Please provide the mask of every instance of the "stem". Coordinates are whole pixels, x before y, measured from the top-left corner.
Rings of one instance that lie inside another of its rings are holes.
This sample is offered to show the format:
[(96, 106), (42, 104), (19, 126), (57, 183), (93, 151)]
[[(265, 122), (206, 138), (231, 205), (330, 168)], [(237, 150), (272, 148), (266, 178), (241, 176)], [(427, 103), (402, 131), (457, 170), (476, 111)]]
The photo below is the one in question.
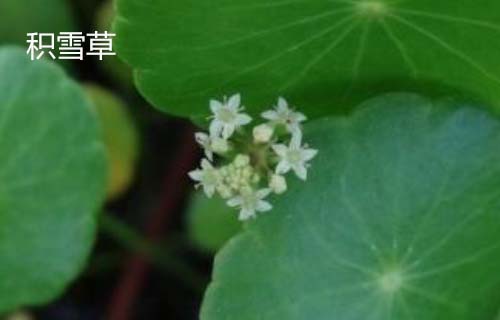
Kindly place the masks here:
[[(174, 154), (174, 158), (167, 168), (164, 179), (159, 201), (158, 206), (153, 209), (148, 218), (145, 233), (145, 238), (152, 242), (156, 241), (165, 232), (166, 226), (172, 216), (176, 211), (176, 207), (183, 198), (186, 192), (185, 188), (188, 181), (187, 174), (194, 166), (199, 157), (199, 150), (193, 139), (194, 131), (191, 126), (184, 126), (178, 150)], [(133, 253), (129, 258), (125, 264), (123, 273), (112, 295), (106, 320), (125, 320), (133, 318), (133, 305), (143, 286), (149, 270), (149, 265), (143, 254), (137, 253)]]
[(100, 221), (100, 225), (101, 231), (112, 237), (118, 243), (130, 251), (142, 254), (150, 261), (159, 265), (169, 274), (184, 281), (187, 286), (197, 292), (202, 292), (206, 284), (206, 280), (195, 270), (187, 263), (173, 254), (167, 249), (162, 248), (145, 239), (138, 233), (130, 227), (110, 214), (102, 214)]

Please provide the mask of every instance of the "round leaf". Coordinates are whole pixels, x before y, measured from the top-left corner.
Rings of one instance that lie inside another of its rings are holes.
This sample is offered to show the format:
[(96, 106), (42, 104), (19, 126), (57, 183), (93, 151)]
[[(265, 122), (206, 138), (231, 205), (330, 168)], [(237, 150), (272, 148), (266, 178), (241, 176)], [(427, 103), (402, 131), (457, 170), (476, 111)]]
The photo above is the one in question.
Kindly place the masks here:
[(325, 119), (311, 123), (305, 135), (310, 145), (320, 151), (314, 160), (306, 182), (291, 181), (288, 193), (275, 200), (274, 209), (250, 224), (243, 233), (235, 238), (217, 255), (213, 280), (206, 294), (201, 315), (202, 320), (299, 319), (386, 320), (441, 319), (472, 320), (495, 319), (500, 297), (500, 282), (498, 275), (500, 264), (500, 123), (485, 112), (450, 102), (434, 103), (414, 95), (388, 95), (368, 102), (349, 118)]
[(94, 114), (80, 87), (68, 78), (61, 69), (52, 63), (41, 61), (29, 61), (23, 49), (3, 48), (0, 52), (0, 264), (0, 313), (22, 305), (44, 303), (56, 297), (81, 270), (93, 242), (96, 224), (96, 213), (104, 197), (105, 181), (105, 158)]
[[(132, 73), (130, 67), (123, 62), (116, 56), (109, 56), (100, 63), (101, 67), (111, 76), (112, 80), (117, 81), (126, 88), (130, 88), (133, 87)], [(101, 4), (97, 11), (94, 24), (96, 29), (101, 32), (110, 31), (112, 30), (112, 22), (116, 14), (113, 0), (107, 0)]]
[(69, 3), (69, 1), (63, 0), (27, 0), (23, 1), (15, 0), (2, 0), (0, 3), (0, 10), (3, 14), (0, 20), (0, 44), (13, 44), (26, 45), (27, 33), (53, 33), (77, 31)]
[(104, 89), (94, 85), (86, 85), (85, 89), (88, 95), (93, 102), (102, 130), (108, 161), (108, 183), (107, 192), (108, 200), (112, 200), (120, 196), (128, 189), (133, 181), (138, 154), (139, 145), (138, 132), (125, 104), (120, 99)]
[(270, 107), (278, 95), (286, 96), (310, 117), (332, 113), (353, 106), (378, 93), (397, 90), (424, 92), (431, 95), (458, 91), (498, 106), (500, 102), (500, 65), (497, 60), (500, 49), (500, 2), (493, 0), (464, 0), (457, 4), (455, 0), (417, 0), (397, 1), (375, 0), (340, 0), (278, 1), (216, 0), (212, 1), (184, 0), (161, 1), (155, 0), (118, 0), (118, 9), (116, 46), (118, 53), (136, 69), (137, 84), (141, 92), (155, 105), (165, 111), (182, 116), (206, 116), (208, 99), (238, 92), (243, 93), (248, 106), (254, 106), (252, 111), (257, 112)]

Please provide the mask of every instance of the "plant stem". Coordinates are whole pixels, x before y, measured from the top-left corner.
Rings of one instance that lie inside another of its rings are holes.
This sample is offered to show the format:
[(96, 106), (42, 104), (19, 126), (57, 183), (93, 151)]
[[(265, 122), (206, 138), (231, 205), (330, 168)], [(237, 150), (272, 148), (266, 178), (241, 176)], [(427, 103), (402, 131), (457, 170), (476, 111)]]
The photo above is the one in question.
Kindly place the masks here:
[[(148, 220), (144, 232), (144, 236), (148, 241), (153, 242), (164, 236), (168, 223), (172, 218), (180, 201), (184, 198), (188, 184), (187, 173), (195, 166), (195, 162), (199, 159), (199, 150), (193, 139), (194, 130), (192, 126), (184, 125), (182, 129), (182, 134), (178, 149), (174, 154), (173, 160), (167, 166), (160, 193), (158, 205), (154, 207), (148, 217)], [(123, 272), (112, 295), (106, 319), (111, 320), (126, 320), (134, 318), (133, 313), (133, 307), (136, 300), (141, 291), (150, 268), (148, 263), (143, 254), (137, 253), (133, 253), (125, 263)], [(176, 264), (175, 270), (180, 267)]]
[(173, 254), (167, 249), (153, 244), (149, 241), (145, 239), (138, 233), (130, 227), (110, 214), (106, 213), (101, 216), (100, 223), (101, 231), (112, 237), (118, 243), (130, 251), (142, 254), (150, 261), (162, 267), (168, 274), (173, 275), (182, 280), (190, 288), (198, 292), (202, 292), (206, 284), (206, 280), (195, 270), (187, 263)]

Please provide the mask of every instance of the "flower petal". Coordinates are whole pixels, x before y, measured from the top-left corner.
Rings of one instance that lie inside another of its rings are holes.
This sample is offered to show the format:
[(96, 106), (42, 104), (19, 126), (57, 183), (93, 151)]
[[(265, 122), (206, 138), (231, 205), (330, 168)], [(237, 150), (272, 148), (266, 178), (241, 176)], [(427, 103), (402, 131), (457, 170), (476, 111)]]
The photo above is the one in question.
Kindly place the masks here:
[(239, 93), (230, 97), (227, 103), (228, 108), (235, 112), (239, 109), (241, 101), (241, 96)]
[(201, 181), (202, 179), (202, 171), (198, 169), (191, 171), (188, 174), (191, 179), (197, 181)]
[(278, 163), (278, 164), (275, 171), (276, 171), (277, 174), (284, 174), (291, 170), (291, 167), (287, 160), (283, 160)]
[(206, 159), (202, 159), (201, 164), (202, 169), (206, 170), (209, 169), (213, 169), (213, 167), (211, 163)]
[(288, 104), (286, 100), (282, 97), (279, 97), (278, 99), (278, 103), (277, 110), (283, 112), (289, 111), (288, 110)]
[(315, 157), (317, 155), (318, 151), (319, 150), (311, 149), (306, 149), (302, 151), (302, 157), (304, 161), (308, 161)]
[(209, 148), (205, 148), (204, 153), (208, 160), (213, 161), (213, 153), (211, 149)]
[(216, 119), (214, 119), (210, 124), (209, 130), (211, 138), (212, 137), (217, 137), (220, 135), (223, 128), (223, 123)]
[(238, 197), (240, 196), (229, 199), (226, 203), (227, 205), (231, 207), (236, 207), (241, 205), (242, 201), (241, 197)]
[(303, 114), (299, 112), (295, 112), (294, 115), (295, 121), (300, 122), (306, 121), (307, 119), (307, 117)]
[(298, 177), (303, 180), (306, 180), (307, 178), (307, 170), (304, 165), (295, 165), (293, 168), (293, 170)]
[(272, 205), (268, 202), (266, 201), (262, 201), (262, 200), (257, 202), (256, 210), (260, 212), (264, 212), (268, 211), (272, 209)]
[(292, 142), (294, 143), (289, 145), (294, 148), (299, 148), (303, 137), (302, 131), (299, 125), (297, 124), (290, 124), (286, 126), (288, 130), (292, 135), (291, 143)]
[(235, 128), (235, 125), (231, 124), (226, 124), (223, 126), (222, 137), (226, 140), (230, 138), (234, 132)]
[(214, 195), (215, 191), (215, 187), (211, 185), (205, 185), (204, 183), (203, 187), (204, 191), (207, 196), (207, 197), (211, 198)]
[(278, 118), (278, 113), (276, 111), (272, 110), (269, 110), (262, 113), (261, 112), (261, 117), (268, 120), (272, 121), (276, 121)]
[(279, 156), (283, 158), (286, 157), (287, 151), (288, 151), (288, 147), (282, 144), (274, 144), (276, 145), (272, 145), (272, 148), (275, 153)]
[(268, 196), (272, 191), (270, 188), (263, 188), (265, 189), (261, 189), (256, 192), (256, 195), (258, 199), (262, 199)]
[(246, 209), (241, 209), (240, 213), (239, 214), (239, 220), (243, 220), (241, 221), (247, 220), (253, 217), (255, 217), (255, 212), (256, 211), (245, 208)]
[(210, 110), (215, 114), (223, 107), (222, 103), (216, 100), (210, 100)]
[(243, 126), (241, 125), (245, 125), (251, 122), (252, 120), (252, 119), (249, 115), (245, 114), (238, 114), (236, 120), (237, 124)]
[(200, 145), (205, 146), (207, 143), (209, 139), (209, 137), (206, 133), (202, 132), (199, 132), (195, 133), (195, 139)]
[(289, 149), (300, 149), (301, 147), (302, 134), (301, 130), (296, 130), (292, 135), (291, 141), (290, 142)]

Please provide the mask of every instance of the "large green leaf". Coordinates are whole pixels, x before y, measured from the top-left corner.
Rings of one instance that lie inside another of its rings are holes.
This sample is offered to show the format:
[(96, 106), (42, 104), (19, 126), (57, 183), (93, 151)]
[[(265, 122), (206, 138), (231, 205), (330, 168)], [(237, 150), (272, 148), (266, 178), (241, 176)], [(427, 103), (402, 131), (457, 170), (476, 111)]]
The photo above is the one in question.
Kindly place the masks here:
[(206, 115), (208, 99), (236, 92), (243, 92), (246, 104), (259, 111), (270, 106), (279, 94), (288, 97), (311, 117), (336, 112), (352, 106), (379, 92), (399, 90), (411, 90), (435, 95), (457, 91), (500, 106), (500, 65), (497, 58), (500, 53), (500, 2), (493, 0), (412, 0), (400, 1), (378, 0), (296, 0), (285, 1), (255, 0), (215, 0), (211, 1), (189, 0), (118, 0), (118, 17), (116, 21), (116, 45), (119, 55), (136, 68), (137, 84), (142, 93), (158, 107), (171, 113), (184, 116)]
[(232, 240), (216, 257), (213, 281), (206, 294), (201, 316), (202, 320), (308, 319), (375, 320), (444, 320), (477, 320), (494, 319), (500, 300), (500, 166), (500, 123), (482, 111), (452, 103), (434, 103), (414, 95), (388, 95), (368, 102), (349, 118), (319, 120), (310, 124), (306, 133), (307, 140), (320, 151), (313, 163), (307, 183), (292, 182), (287, 193), (275, 201), (275, 208), (251, 223), (243, 233)]
[(28, 39), (27, 34), (36, 32), (43, 33), (54, 33), (78, 31), (69, 5), (70, 2), (65, 0), (0, 0), (0, 11), (1, 15), (0, 24), (0, 44), (18, 44), (27, 46), (26, 41)]
[[(120, 83), (125, 89), (133, 88), (132, 69), (116, 56), (109, 56), (100, 63), (100, 67), (107, 72), (112, 80)], [(116, 14), (113, 0), (105, 0), (100, 6), (97, 11), (94, 24), (96, 29), (101, 32), (112, 32), (112, 23)]]
[(131, 116), (129, 113), (125, 104), (121, 99), (105, 89), (95, 85), (87, 84), (85, 88), (87, 94), (93, 103), (102, 130), (108, 162), (108, 173), (107, 196), (107, 200), (113, 200), (119, 197), (125, 193), (131, 185), (133, 181), (138, 158), (139, 148), (139, 134)]
[(62, 70), (51, 62), (29, 60), (22, 49), (2, 48), (0, 52), (0, 313), (20, 305), (44, 303), (59, 294), (80, 271), (93, 243), (96, 220), (95, 214), (104, 197), (105, 187), (105, 158), (95, 118), (90, 105), (83, 92), (74, 82), (68, 79)]

